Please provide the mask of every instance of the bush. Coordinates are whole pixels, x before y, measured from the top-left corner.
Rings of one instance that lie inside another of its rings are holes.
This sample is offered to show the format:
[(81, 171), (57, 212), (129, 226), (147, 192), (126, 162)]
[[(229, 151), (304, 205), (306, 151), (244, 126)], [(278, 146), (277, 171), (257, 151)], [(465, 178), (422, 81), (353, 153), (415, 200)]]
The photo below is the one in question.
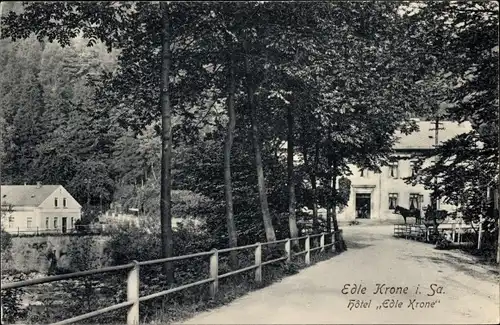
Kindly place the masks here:
[(161, 250), (160, 243), (160, 236), (157, 234), (151, 234), (141, 229), (134, 228), (126, 229), (120, 228), (118, 232), (107, 242), (104, 251), (110, 264), (115, 265), (127, 264), (134, 260), (141, 261), (155, 259), (159, 258)]
[(1, 231), (1, 248), (2, 252), (8, 251), (12, 246), (12, 236), (2, 228)]
[[(22, 308), (22, 297), (24, 293), (23, 287), (18, 289), (12, 289), (2, 290), (2, 304), (4, 320), (8, 323), (12, 323), (24, 318), (26, 313)], [(21, 274), (9, 275), (3, 274), (2, 278), (2, 282), (8, 282), (6, 283), (22, 281), (27, 279), (26, 274)]]
[(1, 231), (1, 239), (0, 237), (1, 243), (1, 258), (2, 262), (7, 261), (11, 258), (10, 249), (12, 246), (12, 236), (2, 228)]

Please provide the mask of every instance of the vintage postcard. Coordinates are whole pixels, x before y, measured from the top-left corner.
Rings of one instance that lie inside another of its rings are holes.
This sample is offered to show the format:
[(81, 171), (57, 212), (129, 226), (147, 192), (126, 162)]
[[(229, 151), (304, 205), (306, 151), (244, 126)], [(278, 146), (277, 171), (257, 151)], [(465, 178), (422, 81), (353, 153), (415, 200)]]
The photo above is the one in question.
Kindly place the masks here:
[(41, 2), (1, 1), (0, 6), (1, 324), (496, 324), (500, 323), (499, 140), (499, 4), (493, 1), (226, 1), (222, 2), (156, 1)]

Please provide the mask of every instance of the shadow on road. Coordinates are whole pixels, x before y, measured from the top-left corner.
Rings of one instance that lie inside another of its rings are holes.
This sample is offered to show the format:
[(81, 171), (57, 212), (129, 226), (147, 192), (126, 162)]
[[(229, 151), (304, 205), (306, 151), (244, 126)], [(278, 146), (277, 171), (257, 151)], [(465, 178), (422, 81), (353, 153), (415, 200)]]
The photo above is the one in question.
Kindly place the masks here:
[(486, 266), (477, 264), (476, 262), (470, 259), (460, 257), (449, 254), (446, 254), (441, 257), (429, 256), (413, 256), (418, 260), (427, 260), (439, 265), (443, 265), (448, 266), (452, 268), (456, 271), (464, 274), (470, 276), (486, 281), (498, 281), (499, 275), (498, 271)]
[(371, 244), (368, 244), (357, 241), (347, 240), (345, 241), (346, 243), (347, 249), (361, 249), (366, 248), (374, 245)]

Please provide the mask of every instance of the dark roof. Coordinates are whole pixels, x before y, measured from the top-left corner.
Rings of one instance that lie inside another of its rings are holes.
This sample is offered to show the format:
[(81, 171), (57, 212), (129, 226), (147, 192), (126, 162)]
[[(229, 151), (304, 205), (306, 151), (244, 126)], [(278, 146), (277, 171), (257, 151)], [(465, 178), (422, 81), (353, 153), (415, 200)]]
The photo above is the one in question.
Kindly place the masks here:
[[(433, 149), (435, 142), (435, 131), (430, 129), (434, 129), (435, 123), (434, 121), (421, 121), (417, 122), (420, 130), (407, 135), (401, 134), (400, 132), (396, 132), (396, 136), (400, 139), (396, 142), (394, 149), (398, 150), (411, 149)], [(440, 128), (438, 136), (439, 144), (440, 144), (460, 134), (468, 132), (472, 130), (472, 126), (468, 121), (460, 124), (456, 122), (446, 121), (441, 121)]]
[(35, 185), (1, 185), (1, 201), (2, 205), (22, 206), (31, 207), (37, 207), (50, 196), (53, 192), (61, 186), (59, 185), (43, 185), (39, 186)]

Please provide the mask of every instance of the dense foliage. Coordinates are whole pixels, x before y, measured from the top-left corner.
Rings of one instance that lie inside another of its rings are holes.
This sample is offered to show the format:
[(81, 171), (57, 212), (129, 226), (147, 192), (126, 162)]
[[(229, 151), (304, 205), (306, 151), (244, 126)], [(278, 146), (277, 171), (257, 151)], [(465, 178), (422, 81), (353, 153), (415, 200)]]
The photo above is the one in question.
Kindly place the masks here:
[[(441, 3), (423, 5), (377, 2), (354, 2), (350, 3), (312, 2), (305, 11), (300, 3), (174, 3), (160, 6), (150, 2), (70, 2), (62, 3), (34, 2), (3, 16), (2, 43), (0, 64), (4, 72), (1, 78), (4, 135), (3, 183), (62, 183), (84, 205), (89, 218), (112, 203), (120, 203), (124, 209), (137, 208), (151, 230), (169, 236), (170, 219), (192, 217), (204, 221), (195, 231), (207, 231), (217, 247), (251, 242), (291, 236), (304, 215), (294, 213), (305, 206), (313, 211), (313, 230), (337, 228), (335, 208), (344, 206), (349, 198), (350, 163), (376, 171), (387, 162), (395, 139), (394, 130), (415, 131), (411, 116), (434, 117), (440, 104), (447, 103), (448, 111), (442, 118), (471, 121), (475, 130), (440, 147), (437, 165), (421, 171), (418, 180), (431, 188), (433, 176), (440, 174), (439, 188), (434, 193), (461, 205), (465, 215), (476, 216), (481, 186), (492, 181), (498, 161), (498, 130), (496, 126), (498, 38), (495, 4)], [(325, 223), (318, 219), (317, 206), (326, 207), (329, 212)]]
[[(493, 202), (494, 196), (492, 191), (498, 187), (499, 164), (498, 61), (499, 44), (498, 37), (498, 2), (471, 3), (458, 3), (436, 2), (420, 6), (409, 19), (420, 36), (419, 40), (413, 40), (432, 58), (432, 63), (427, 66), (419, 81), (431, 94), (425, 98), (431, 107), (435, 118), (460, 122), (466, 121), (471, 123), (472, 128), (470, 132), (457, 136), (444, 143), (433, 152), (435, 163), (427, 167), (419, 166), (419, 170), (411, 181), (423, 184), (434, 192), (435, 198), (444, 198), (448, 202), (456, 205), (466, 221), (475, 223), (484, 222), (484, 229), (488, 229), (488, 239), (492, 245), (498, 238), (498, 202)], [(439, 21), (437, 25), (429, 21)]]

